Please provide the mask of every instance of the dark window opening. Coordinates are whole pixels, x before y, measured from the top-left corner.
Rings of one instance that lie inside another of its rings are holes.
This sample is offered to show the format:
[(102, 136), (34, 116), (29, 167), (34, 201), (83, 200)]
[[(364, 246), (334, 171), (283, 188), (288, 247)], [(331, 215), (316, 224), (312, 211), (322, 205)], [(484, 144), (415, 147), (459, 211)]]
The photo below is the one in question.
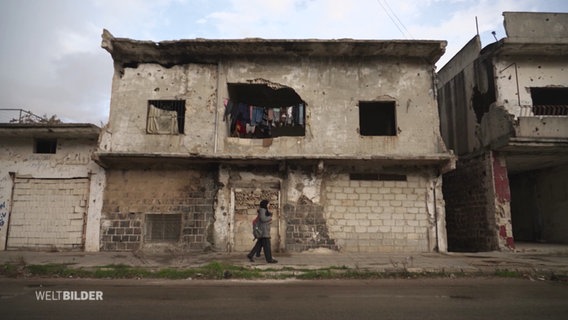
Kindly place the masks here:
[(147, 134), (184, 134), (185, 113), (186, 109), (184, 100), (148, 100)]
[(531, 96), (533, 103), (532, 110), (534, 115), (551, 115), (564, 116), (568, 115), (568, 88), (535, 88), (530, 88), (531, 92)]
[(350, 180), (361, 181), (377, 181), (379, 180), (379, 176), (378, 174), (366, 173), (352, 173), (349, 175), (350, 179)]
[(396, 128), (396, 124), (395, 101), (382, 101), (380, 102), (359, 102), (359, 112), (360, 134), (363, 136), (396, 136), (397, 131)]
[(265, 138), (287, 136), (305, 136), (306, 103), (301, 98), (292, 88), (260, 80), (259, 83), (228, 83), (229, 100), (225, 101), (225, 114), (224, 118), (229, 124), (230, 136), (242, 138)]
[(35, 139), (34, 144), (34, 153), (45, 154), (54, 154), (56, 153), (57, 145), (57, 139)]
[(146, 214), (146, 218), (145, 225), (146, 229), (145, 240), (148, 242), (176, 242), (180, 240), (181, 230), (181, 214)]
[(406, 175), (394, 174), (379, 174), (379, 180), (384, 181), (407, 181), (407, 177)]
[(387, 174), (365, 173), (352, 173), (350, 175), (349, 174), (350, 180), (361, 181), (407, 181), (407, 177), (406, 175), (394, 174)]

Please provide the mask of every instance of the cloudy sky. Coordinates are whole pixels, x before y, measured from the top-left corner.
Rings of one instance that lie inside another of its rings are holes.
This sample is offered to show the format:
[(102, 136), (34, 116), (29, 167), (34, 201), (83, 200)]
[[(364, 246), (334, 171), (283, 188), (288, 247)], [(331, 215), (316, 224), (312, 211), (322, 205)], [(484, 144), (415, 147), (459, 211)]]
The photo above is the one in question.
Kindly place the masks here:
[[(256, 37), (271, 39), (303, 39), (307, 38), (334, 39), (342, 38), (387, 40), (396, 39), (447, 40), (448, 44), (445, 54), (437, 64), (439, 69), (476, 34), (476, 16), (484, 45), (494, 42), (491, 32), (495, 31), (498, 39), (504, 36), (502, 11), (519, 11), (568, 12), (568, 0), (248, 0), (0, 0), (0, 94), (1, 100), (0, 109), (19, 108), (41, 115), (56, 115), (65, 122), (86, 122), (100, 125), (107, 122), (108, 117), (113, 69), (111, 56), (100, 47), (102, 29), (107, 29), (116, 37), (155, 41), (200, 38), (225, 39)], [(0, 111), (0, 121), (5, 120), (2, 116), (5, 112)]]

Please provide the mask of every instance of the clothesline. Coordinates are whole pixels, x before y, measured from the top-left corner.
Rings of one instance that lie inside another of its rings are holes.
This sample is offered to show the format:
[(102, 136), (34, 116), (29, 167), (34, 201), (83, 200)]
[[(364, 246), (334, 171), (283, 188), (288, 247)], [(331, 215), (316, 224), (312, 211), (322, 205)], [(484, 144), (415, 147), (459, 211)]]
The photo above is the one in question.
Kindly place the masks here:
[(224, 99), (225, 111), (223, 120), (231, 122), (230, 133), (240, 136), (250, 134), (260, 135), (260, 137), (269, 137), (271, 127), (292, 126), (304, 126), (305, 112), (305, 107), (303, 103), (294, 106), (284, 107), (263, 107), (250, 105), (242, 102), (235, 102), (229, 99)]

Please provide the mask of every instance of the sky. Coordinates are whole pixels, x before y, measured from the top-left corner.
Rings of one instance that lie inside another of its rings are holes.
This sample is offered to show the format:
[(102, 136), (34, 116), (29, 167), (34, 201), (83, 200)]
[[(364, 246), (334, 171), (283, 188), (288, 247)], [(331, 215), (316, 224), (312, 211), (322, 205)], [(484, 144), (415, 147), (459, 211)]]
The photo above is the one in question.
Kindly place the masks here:
[[(113, 70), (113, 63), (110, 54), (100, 47), (103, 28), (109, 30), (115, 37), (157, 41), (200, 38), (217, 39), (263, 38), (268, 39), (339, 39), (344, 38), (382, 40), (444, 40), (448, 42), (444, 56), (436, 63), (438, 70), (476, 34), (476, 16), (483, 47), (505, 36), (502, 13), (506, 11), (568, 12), (568, 0), (305, 0), (0, 0), (0, 109), (24, 109), (41, 116), (56, 116), (65, 122), (93, 123), (102, 127), (108, 120)], [(0, 122), (6, 122), (6, 111), (0, 111)]]

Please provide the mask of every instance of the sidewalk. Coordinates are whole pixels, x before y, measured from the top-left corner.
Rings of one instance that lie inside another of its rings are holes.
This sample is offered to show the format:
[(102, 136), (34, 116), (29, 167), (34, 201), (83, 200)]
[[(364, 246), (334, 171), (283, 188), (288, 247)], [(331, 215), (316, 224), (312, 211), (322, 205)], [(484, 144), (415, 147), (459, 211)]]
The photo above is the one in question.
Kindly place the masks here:
[(429, 272), (489, 274), (504, 270), (544, 274), (568, 275), (568, 246), (548, 246), (540, 248), (517, 248), (516, 252), (449, 253), (418, 253), (398, 254), (376, 253), (344, 253), (318, 249), (301, 253), (275, 253), (275, 257), (279, 262), (275, 264), (266, 264), (262, 256), (252, 263), (246, 258), (246, 253), (204, 253), (200, 254), (190, 253), (159, 255), (148, 255), (138, 252), (48, 252), (26, 251), (0, 251), (0, 264), (8, 263), (43, 264), (67, 264), (73, 268), (83, 268), (121, 264), (130, 266), (154, 268), (188, 268), (203, 265), (213, 261), (225, 262), (234, 265), (263, 269), (279, 270), (286, 269), (318, 269), (332, 267), (344, 267), (352, 269), (381, 272), (403, 271), (420, 273)]

